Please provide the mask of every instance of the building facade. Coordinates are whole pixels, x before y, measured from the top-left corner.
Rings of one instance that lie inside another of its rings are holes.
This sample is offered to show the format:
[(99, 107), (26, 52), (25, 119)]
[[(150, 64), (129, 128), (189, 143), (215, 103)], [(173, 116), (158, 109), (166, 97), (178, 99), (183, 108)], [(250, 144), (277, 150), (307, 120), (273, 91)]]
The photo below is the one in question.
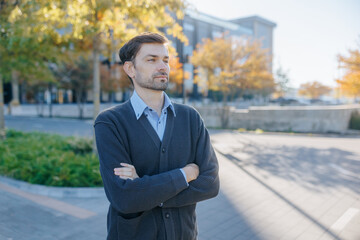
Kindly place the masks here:
[[(221, 37), (223, 33), (228, 33), (229, 36), (237, 38), (245, 37), (260, 40), (262, 44), (262, 47), (268, 49), (270, 60), (273, 53), (273, 31), (277, 24), (258, 16), (254, 16), (243, 18), (239, 18), (231, 20), (224, 20), (207, 14), (192, 10), (187, 10), (184, 19), (179, 21), (182, 26), (184, 33), (189, 40), (188, 45), (186, 45), (178, 40), (174, 42), (174, 46), (177, 50), (180, 62), (183, 63), (184, 71), (189, 72), (190, 77), (184, 81), (185, 92), (195, 98), (199, 95), (198, 85), (193, 82), (195, 71), (194, 67), (189, 61), (191, 56), (197, 45), (202, 43), (204, 39), (213, 39), (217, 37)], [(269, 63), (269, 71), (272, 71), (272, 60)]]

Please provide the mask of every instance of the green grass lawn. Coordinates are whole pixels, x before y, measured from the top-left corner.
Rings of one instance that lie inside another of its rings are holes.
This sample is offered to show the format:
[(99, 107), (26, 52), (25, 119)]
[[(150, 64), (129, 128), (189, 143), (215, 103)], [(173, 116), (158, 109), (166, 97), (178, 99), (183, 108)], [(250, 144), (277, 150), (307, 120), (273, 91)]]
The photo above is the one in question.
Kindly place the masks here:
[(99, 166), (98, 157), (92, 153), (92, 140), (84, 138), (64, 137), (59, 135), (35, 132), (29, 133), (25, 133), (13, 130), (7, 130), (6, 136), (6, 140), (0, 143), (0, 175), (6, 176), (31, 183), (52, 186), (83, 187), (91, 187), (102, 186), (102, 180), (99, 171)]

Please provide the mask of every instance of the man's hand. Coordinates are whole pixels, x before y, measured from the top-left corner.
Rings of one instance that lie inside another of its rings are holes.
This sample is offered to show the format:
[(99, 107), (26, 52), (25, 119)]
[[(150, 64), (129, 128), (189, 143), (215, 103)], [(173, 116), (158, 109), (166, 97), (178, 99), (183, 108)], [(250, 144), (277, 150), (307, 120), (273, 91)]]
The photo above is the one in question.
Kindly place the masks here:
[(185, 172), (186, 176), (186, 181), (189, 182), (193, 181), (193, 180), (197, 179), (197, 178), (199, 175), (199, 169), (198, 165), (197, 165), (193, 163), (189, 163), (191, 164), (187, 164), (184, 168), (181, 169)]
[(139, 177), (136, 172), (136, 170), (134, 166), (126, 163), (121, 163), (119, 164), (124, 167), (119, 168), (114, 168), (114, 174), (118, 176), (122, 179), (127, 180), (125, 179), (130, 179), (132, 180), (138, 178), (140, 178)]

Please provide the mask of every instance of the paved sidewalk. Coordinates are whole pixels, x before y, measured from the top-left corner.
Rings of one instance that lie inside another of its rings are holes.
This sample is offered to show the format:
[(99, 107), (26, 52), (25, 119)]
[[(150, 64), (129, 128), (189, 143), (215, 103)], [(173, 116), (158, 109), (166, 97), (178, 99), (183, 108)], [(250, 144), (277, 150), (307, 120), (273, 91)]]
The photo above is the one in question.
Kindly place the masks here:
[(5, 116), (5, 122), (6, 128), (19, 130), (27, 132), (34, 131), (45, 132), (63, 135), (68, 136), (73, 136), (86, 137), (91, 138), (93, 135), (93, 121), (91, 120), (68, 119), (64, 118), (43, 118), (31, 116)]
[[(331, 239), (360, 240), (360, 138), (351, 138), (315, 136), (300, 136), (268, 134), (264, 135), (242, 134), (232, 131), (211, 131), (212, 140), (219, 159), (220, 169), (221, 190), (219, 196), (213, 199), (199, 203), (197, 207), (199, 231), (199, 240), (211, 240), (252, 239), (256, 240), (289, 239)], [(16, 188), (12, 188), (0, 182), (0, 240), (45, 239), (106, 239), (106, 215), (108, 204), (105, 196), (93, 198), (72, 198), (66, 197), (54, 198), (25, 193)], [(65, 212), (67, 208), (80, 211), (80, 216), (75, 216)], [(57, 206), (63, 206), (60, 210)]]
[[(345, 239), (360, 240), (360, 148), (360, 138), (323, 137), (244, 134), (221, 131), (212, 135), (214, 146), (220, 151), (221, 171), (221, 184), (222, 194), (226, 200), (218, 199), (218, 205), (222, 210), (218, 212), (224, 223), (218, 227), (224, 231), (212, 230), (213, 234), (203, 231), (204, 239), (321, 239)], [(219, 215), (215, 221), (219, 222)]]

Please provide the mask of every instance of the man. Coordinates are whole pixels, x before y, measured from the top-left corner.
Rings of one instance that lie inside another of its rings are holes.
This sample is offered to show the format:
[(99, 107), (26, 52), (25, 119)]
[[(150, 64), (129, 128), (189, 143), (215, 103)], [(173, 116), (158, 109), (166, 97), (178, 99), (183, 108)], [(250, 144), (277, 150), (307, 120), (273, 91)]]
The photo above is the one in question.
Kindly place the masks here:
[(125, 71), (134, 85), (134, 92), (130, 100), (122, 104), (106, 110), (99, 114), (94, 124), (100, 163), (100, 169), (107, 197), (110, 202), (107, 221), (108, 239), (170, 240), (177, 239), (191, 240), (197, 238), (197, 228), (195, 212), (196, 203), (216, 196), (219, 190), (218, 166), (217, 159), (210, 142), (209, 135), (199, 114), (191, 107), (184, 105), (172, 103), (165, 93), (169, 80), (169, 56), (167, 46), (167, 39), (162, 35), (154, 33), (144, 33), (133, 38), (120, 49), (120, 57)]

